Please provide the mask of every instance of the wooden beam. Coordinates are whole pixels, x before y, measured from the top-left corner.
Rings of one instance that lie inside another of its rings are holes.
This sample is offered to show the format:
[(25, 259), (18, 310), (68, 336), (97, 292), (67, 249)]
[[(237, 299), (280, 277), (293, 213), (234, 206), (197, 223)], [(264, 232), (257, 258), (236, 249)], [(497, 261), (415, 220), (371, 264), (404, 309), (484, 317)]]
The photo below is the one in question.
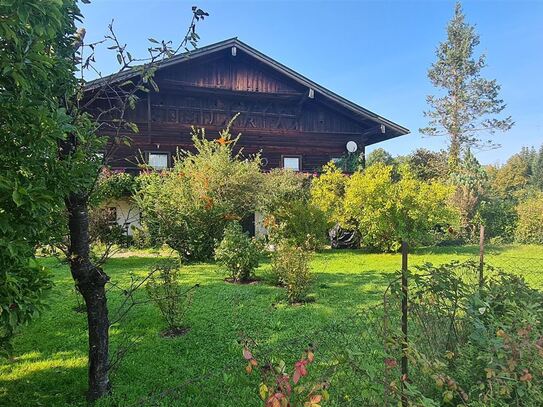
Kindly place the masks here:
[(223, 96), (233, 98), (241, 98), (250, 99), (269, 100), (296, 101), (300, 99), (304, 94), (300, 92), (280, 92), (276, 93), (255, 91), (244, 91), (234, 90), (224, 87), (198, 86), (181, 81), (166, 79), (162, 81), (166, 86), (160, 86), (162, 94), (171, 93), (178, 93), (194, 95), (208, 95)]

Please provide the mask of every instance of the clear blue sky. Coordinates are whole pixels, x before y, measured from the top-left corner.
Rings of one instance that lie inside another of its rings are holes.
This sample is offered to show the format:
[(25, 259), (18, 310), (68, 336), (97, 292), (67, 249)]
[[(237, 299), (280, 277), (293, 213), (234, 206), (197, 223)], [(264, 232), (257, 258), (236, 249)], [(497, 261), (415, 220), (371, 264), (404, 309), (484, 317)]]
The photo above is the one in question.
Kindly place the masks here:
[[(185, 32), (191, 13), (193, 3), (210, 13), (210, 17), (198, 26), (202, 46), (235, 36), (264, 53), (324, 86), (361, 105), (410, 129), (412, 134), (376, 145), (396, 154), (405, 154), (419, 147), (437, 149), (446, 147), (446, 139), (422, 137), (417, 130), (426, 124), (422, 112), (426, 109), (425, 96), (433, 91), (426, 76), (427, 69), (435, 58), (434, 52), (438, 43), (445, 38), (445, 27), (454, 10), (454, 2), (433, 0), (423, 1), (265, 1), (261, 0), (227, 1), (94, 0), (90, 5), (81, 5), (88, 40), (99, 39), (105, 32), (108, 24), (114, 17), (116, 30), (122, 41), (128, 43), (133, 54), (142, 56), (148, 45), (147, 38), (179, 40)], [(476, 25), (481, 38), (480, 52), (486, 52), (488, 65), (484, 72), (485, 77), (497, 79), (502, 86), (502, 97), (508, 105), (506, 113), (512, 115), (517, 125), (508, 133), (496, 135), (494, 140), (501, 144), (501, 148), (476, 153), (482, 163), (502, 162), (523, 146), (540, 146), (543, 142), (543, 1), (474, 1), (462, 2), (468, 21)], [(104, 74), (116, 70), (115, 55), (98, 53), (99, 65)]]

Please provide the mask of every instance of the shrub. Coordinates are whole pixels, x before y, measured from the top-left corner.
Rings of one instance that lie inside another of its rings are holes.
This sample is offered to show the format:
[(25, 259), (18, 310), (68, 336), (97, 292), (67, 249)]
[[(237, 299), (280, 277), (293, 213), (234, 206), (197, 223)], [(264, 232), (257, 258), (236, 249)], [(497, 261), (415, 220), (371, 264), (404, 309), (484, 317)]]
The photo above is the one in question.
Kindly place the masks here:
[(309, 265), (310, 256), (309, 252), (300, 247), (294, 246), (285, 241), (283, 241), (276, 246), (272, 258), (272, 272), (279, 283), (285, 286), (287, 293), (287, 298), (290, 303), (294, 303), (303, 302), (306, 298), (307, 293), (311, 282), (311, 275)]
[(166, 243), (183, 257), (194, 260), (208, 260), (212, 258), (216, 244), (222, 240), (224, 229), (229, 221), (242, 219), (255, 210), (261, 189), (260, 160), (258, 156), (245, 159), (240, 153), (234, 154), (233, 149), (238, 138), (232, 139), (227, 127), (216, 140), (206, 140), (204, 130), (194, 131), (193, 138), (196, 153), (184, 153), (178, 157), (173, 169), (159, 173), (148, 172), (140, 176), (141, 187), (136, 196), (136, 201), (142, 211), (142, 223), (148, 230), (153, 240), (159, 243)]
[(308, 250), (317, 250), (323, 247), (326, 241), (328, 226), (325, 214), (316, 206), (312, 202), (305, 200), (295, 200), (284, 204), (276, 211), (275, 215), (271, 215), (266, 218), (266, 223), (271, 241), (275, 242), (282, 241), (287, 241), (292, 245), (302, 247)]
[(540, 193), (535, 196), (528, 199), (517, 206), (518, 222), (515, 232), (515, 239), (520, 243), (543, 244), (543, 193)]
[(114, 200), (131, 196), (138, 190), (138, 179), (132, 175), (124, 172), (111, 172), (108, 168), (104, 167), (101, 172), (90, 200), (91, 206), (97, 206), (109, 200)]
[(257, 245), (254, 240), (250, 238), (247, 234), (242, 231), (241, 225), (237, 222), (232, 222), (226, 227), (223, 239), (216, 249), (215, 254), (215, 259), (225, 267), (230, 276), (233, 281), (248, 281), (253, 275), (254, 270), (258, 267), (260, 254)]
[(310, 192), (311, 196), (311, 202), (325, 213), (330, 224), (339, 224), (343, 227), (347, 227), (348, 220), (345, 217), (343, 202), (344, 202), (346, 184), (348, 180), (347, 176), (341, 172), (339, 168), (334, 163), (330, 162), (323, 167), (323, 171), (318, 178), (313, 179)]
[(136, 248), (140, 249), (144, 249), (156, 246), (156, 242), (154, 242), (150, 233), (146, 226), (138, 227), (132, 226), (132, 233), (133, 243)]
[(184, 318), (192, 299), (192, 289), (187, 289), (181, 286), (178, 281), (180, 267), (178, 261), (170, 260), (166, 260), (156, 265), (146, 285), (146, 290), (151, 301), (157, 306), (167, 325), (167, 330), (163, 333), (166, 335), (173, 335), (183, 327)]
[[(416, 398), (424, 399), (429, 398), (435, 402), (420, 405), (491, 405), (495, 406), (516, 405), (542, 405), (543, 401), (543, 321), (543, 293), (529, 287), (521, 277), (494, 270), (488, 270), (483, 286), (479, 288), (477, 280), (478, 265), (474, 262), (464, 263), (455, 262), (437, 267), (425, 265), (416, 273), (411, 276), (410, 291), (410, 377), (412, 381), (409, 386), (410, 401), (417, 405)], [(401, 345), (399, 341), (396, 345), (398, 352)]]
[[(291, 406), (292, 407), (318, 407), (330, 399), (328, 392), (329, 383), (325, 381), (314, 383), (301, 383), (301, 379), (308, 380), (308, 368), (314, 361), (314, 351), (310, 348), (305, 351), (300, 359), (295, 362), (292, 370), (288, 371), (286, 363), (282, 360), (276, 360), (272, 359), (264, 365), (267, 368), (255, 369), (259, 373), (261, 382), (258, 389), (258, 395), (267, 407)], [(243, 349), (243, 356), (247, 363), (245, 369), (247, 374), (251, 374), (259, 363), (246, 344)]]
[(511, 201), (500, 199), (484, 199), (479, 205), (476, 217), (482, 222), (485, 227), (485, 237), (505, 243), (513, 241), (518, 215), (517, 217), (516, 208)]
[(305, 174), (286, 169), (274, 169), (262, 175), (262, 187), (260, 195), (258, 207), (257, 209), (265, 214), (275, 214), (284, 205), (294, 200), (306, 200), (309, 196), (309, 186), (310, 184), (309, 177)]
[(452, 192), (451, 188), (444, 184), (437, 182), (428, 183), (415, 179), (406, 166), (399, 167), (400, 179), (396, 182), (392, 178), (393, 167), (378, 163), (361, 172), (356, 172), (347, 182), (344, 206), (345, 216), (354, 219), (359, 229), (364, 244), (381, 250), (392, 251), (399, 249), (402, 240), (406, 240), (411, 245), (427, 244), (432, 242), (436, 229), (440, 226), (446, 226), (456, 221), (456, 210), (447, 204)]

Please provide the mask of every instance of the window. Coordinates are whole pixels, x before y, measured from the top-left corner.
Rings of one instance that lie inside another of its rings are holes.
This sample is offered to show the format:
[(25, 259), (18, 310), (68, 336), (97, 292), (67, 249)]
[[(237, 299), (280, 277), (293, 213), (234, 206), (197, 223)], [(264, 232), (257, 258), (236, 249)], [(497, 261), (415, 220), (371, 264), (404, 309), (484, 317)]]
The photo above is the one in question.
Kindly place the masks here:
[(300, 171), (301, 167), (301, 157), (299, 156), (283, 156), (282, 159), (283, 168), (288, 169), (290, 169), (294, 171)]
[(168, 158), (169, 158), (167, 153), (149, 153), (148, 156), (148, 164), (155, 169), (159, 170), (164, 169), (168, 167)]

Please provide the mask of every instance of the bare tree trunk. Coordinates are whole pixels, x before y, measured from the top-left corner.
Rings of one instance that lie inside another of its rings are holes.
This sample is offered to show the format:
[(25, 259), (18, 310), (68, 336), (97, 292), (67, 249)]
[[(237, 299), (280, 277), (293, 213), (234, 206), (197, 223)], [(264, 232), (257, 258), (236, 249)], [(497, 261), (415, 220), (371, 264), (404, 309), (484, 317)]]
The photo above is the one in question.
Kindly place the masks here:
[(89, 362), (88, 381), (89, 387), (87, 397), (90, 402), (110, 393), (110, 385), (108, 373), (109, 367), (109, 323), (105, 285), (110, 278), (99, 268), (92, 264), (90, 257), (88, 206), (87, 196), (82, 194), (71, 194), (65, 201), (68, 214), (70, 239), (69, 254), (70, 267), (72, 276), (85, 301), (86, 306), (88, 323), (89, 353), (88, 358)]

